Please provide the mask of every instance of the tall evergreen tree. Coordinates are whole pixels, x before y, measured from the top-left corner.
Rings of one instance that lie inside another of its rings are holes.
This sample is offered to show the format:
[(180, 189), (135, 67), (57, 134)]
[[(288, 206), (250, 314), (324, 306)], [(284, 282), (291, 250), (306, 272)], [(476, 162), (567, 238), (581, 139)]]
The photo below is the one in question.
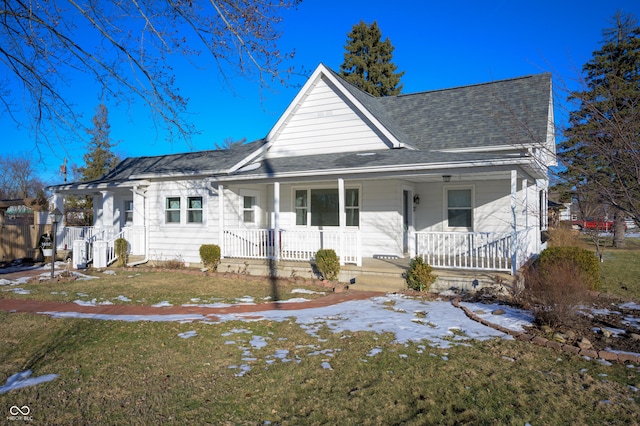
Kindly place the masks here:
[(392, 63), (392, 55), (394, 48), (388, 38), (383, 41), (380, 29), (375, 21), (369, 27), (363, 20), (355, 25), (350, 33), (345, 47), (344, 62), (340, 68), (340, 75), (360, 89), (376, 97), (390, 96), (399, 94), (404, 86), (399, 81), (405, 72), (396, 72), (397, 66)]
[(88, 150), (84, 155), (85, 166), (78, 169), (82, 181), (88, 181), (100, 178), (117, 164), (118, 158), (112, 151), (113, 146), (110, 135), (110, 125), (108, 121), (108, 109), (104, 104), (100, 104), (96, 109), (95, 115), (92, 119), (93, 128), (87, 129), (87, 133), (91, 135), (91, 139), (89, 143)]
[(640, 28), (632, 15), (623, 15), (619, 12), (614, 18), (614, 27), (603, 31), (604, 40), (602, 48), (593, 53), (593, 58), (583, 66), (584, 82), (582, 90), (570, 92), (569, 100), (577, 104), (577, 109), (569, 114), (569, 127), (565, 133), (566, 140), (559, 145), (559, 157), (567, 167), (562, 174), (567, 186), (573, 189), (576, 194), (595, 194), (600, 201), (613, 207), (617, 215), (616, 240), (620, 242), (624, 235), (624, 216), (631, 216), (640, 226)]

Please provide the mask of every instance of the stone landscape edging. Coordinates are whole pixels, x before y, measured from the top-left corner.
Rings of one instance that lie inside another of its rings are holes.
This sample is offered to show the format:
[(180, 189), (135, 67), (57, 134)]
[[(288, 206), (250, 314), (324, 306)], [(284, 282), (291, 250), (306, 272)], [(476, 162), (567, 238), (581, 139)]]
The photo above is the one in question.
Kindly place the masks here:
[(490, 322), (485, 319), (481, 318), (466, 307), (460, 305), (460, 298), (454, 298), (451, 303), (456, 307), (462, 309), (468, 318), (489, 327), (507, 334), (518, 340), (531, 343), (570, 354), (611, 361), (622, 363), (628, 362), (640, 364), (640, 354), (620, 353), (605, 350), (597, 351), (593, 349), (582, 349), (572, 345), (564, 344), (524, 332), (510, 329)]

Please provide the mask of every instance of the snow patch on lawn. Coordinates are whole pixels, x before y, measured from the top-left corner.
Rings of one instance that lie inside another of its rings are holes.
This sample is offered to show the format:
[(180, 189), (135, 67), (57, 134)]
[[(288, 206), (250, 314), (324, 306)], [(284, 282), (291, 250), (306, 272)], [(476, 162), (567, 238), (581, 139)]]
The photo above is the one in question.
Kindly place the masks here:
[(31, 378), (32, 370), (26, 370), (21, 372), (14, 374), (8, 378), (4, 386), (0, 386), (0, 394), (6, 393), (10, 391), (51, 381), (58, 377), (58, 374), (49, 374), (37, 377)]

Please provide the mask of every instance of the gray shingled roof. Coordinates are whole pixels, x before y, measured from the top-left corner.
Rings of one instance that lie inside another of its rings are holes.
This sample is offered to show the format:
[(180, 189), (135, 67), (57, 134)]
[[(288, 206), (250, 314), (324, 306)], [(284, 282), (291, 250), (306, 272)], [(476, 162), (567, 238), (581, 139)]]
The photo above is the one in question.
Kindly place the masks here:
[[(425, 164), (464, 161), (484, 161), (509, 157), (518, 147), (543, 143), (547, 136), (551, 88), (551, 74), (542, 74), (476, 85), (404, 95), (376, 98), (360, 90), (333, 73), (341, 84), (388, 130), (400, 141), (418, 150), (400, 149), (378, 151), (373, 155), (360, 155), (356, 153), (337, 153), (304, 157), (291, 157), (263, 160), (249, 171), (238, 171), (239, 176), (263, 176), (272, 174), (343, 169), (367, 166), (389, 167), (394, 165)], [(149, 157), (127, 158), (97, 181), (81, 184), (90, 186), (102, 183), (115, 184), (132, 180), (173, 175), (221, 175), (264, 145), (264, 139), (227, 150), (215, 150)], [(504, 147), (505, 152), (483, 153), (483, 148)], [(460, 149), (472, 150), (470, 152), (449, 152)], [(58, 187), (69, 188), (75, 183)]]
[(474, 148), (539, 144), (546, 140), (551, 86), (551, 73), (546, 73), (481, 84), (403, 95), (384, 97), (374, 97), (364, 92), (334, 74), (349, 92), (391, 132), (401, 141), (421, 150), (452, 150), (464, 148)]
[(234, 176), (262, 178), (266, 176), (275, 176), (284, 174), (301, 173), (307, 174), (332, 170), (351, 170), (365, 168), (390, 168), (402, 166), (419, 166), (423, 167), (431, 165), (446, 164), (454, 168), (456, 163), (471, 162), (486, 162), (503, 160), (507, 158), (516, 159), (523, 159), (519, 153), (508, 154), (495, 152), (459, 152), (455, 153), (441, 152), (428, 152), (403, 149), (390, 149), (370, 152), (331, 153), (327, 154), (292, 157), (283, 157), (262, 159), (259, 163), (259, 167), (237, 172)]
[(435, 150), (540, 144), (545, 142), (547, 135), (551, 89), (551, 74), (541, 74), (520, 78), (464, 87), (392, 97), (379, 98), (380, 103), (390, 116), (397, 127), (410, 137), (412, 145), (421, 150)]
[(220, 150), (211, 150), (158, 156), (130, 157), (122, 161), (113, 169), (102, 177), (92, 182), (85, 182), (82, 184), (89, 185), (93, 183), (122, 182), (134, 179), (141, 179), (173, 174), (196, 175), (211, 173), (220, 173), (225, 171), (236, 164), (241, 160), (260, 147), (264, 142), (260, 140), (251, 143), (235, 146), (230, 149)]

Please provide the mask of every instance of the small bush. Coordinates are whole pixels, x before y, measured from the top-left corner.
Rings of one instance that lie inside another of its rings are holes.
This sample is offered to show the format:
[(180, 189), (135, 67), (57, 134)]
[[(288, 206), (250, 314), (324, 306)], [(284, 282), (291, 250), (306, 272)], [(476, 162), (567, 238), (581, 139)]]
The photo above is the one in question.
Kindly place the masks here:
[(128, 241), (124, 238), (117, 238), (114, 243), (115, 253), (117, 257), (117, 264), (122, 267), (126, 266), (128, 253)]
[(210, 268), (216, 271), (221, 259), (221, 255), (220, 246), (213, 244), (206, 244), (200, 246), (199, 252), (202, 263), (205, 268)]
[(569, 246), (561, 246), (559, 247), (551, 247), (543, 250), (537, 262), (537, 267), (541, 278), (553, 279), (552, 275), (557, 272), (556, 265), (572, 265), (580, 272), (579, 277), (584, 283), (587, 289), (598, 290), (601, 284), (599, 261), (591, 251), (577, 247)]
[(587, 273), (574, 263), (551, 262), (545, 265), (543, 269), (534, 265), (527, 270), (524, 275), (524, 288), (516, 295), (516, 299), (523, 307), (532, 311), (538, 324), (554, 327), (562, 324), (569, 325), (573, 322), (578, 310), (588, 299), (588, 287), (584, 284)]
[(164, 268), (169, 269), (180, 269), (184, 268), (184, 262), (182, 258), (173, 258), (175, 259), (171, 259), (164, 261), (163, 266)]
[(432, 267), (419, 256), (413, 257), (410, 262), (409, 269), (407, 272), (406, 277), (407, 284), (410, 289), (421, 291), (428, 291), (430, 285), (438, 278), (432, 272)]
[(340, 264), (336, 252), (332, 249), (321, 249), (316, 252), (315, 256), (315, 260), (316, 266), (318, 270), (324, 279), (331, 281), (337, 279), (340, 269)]

